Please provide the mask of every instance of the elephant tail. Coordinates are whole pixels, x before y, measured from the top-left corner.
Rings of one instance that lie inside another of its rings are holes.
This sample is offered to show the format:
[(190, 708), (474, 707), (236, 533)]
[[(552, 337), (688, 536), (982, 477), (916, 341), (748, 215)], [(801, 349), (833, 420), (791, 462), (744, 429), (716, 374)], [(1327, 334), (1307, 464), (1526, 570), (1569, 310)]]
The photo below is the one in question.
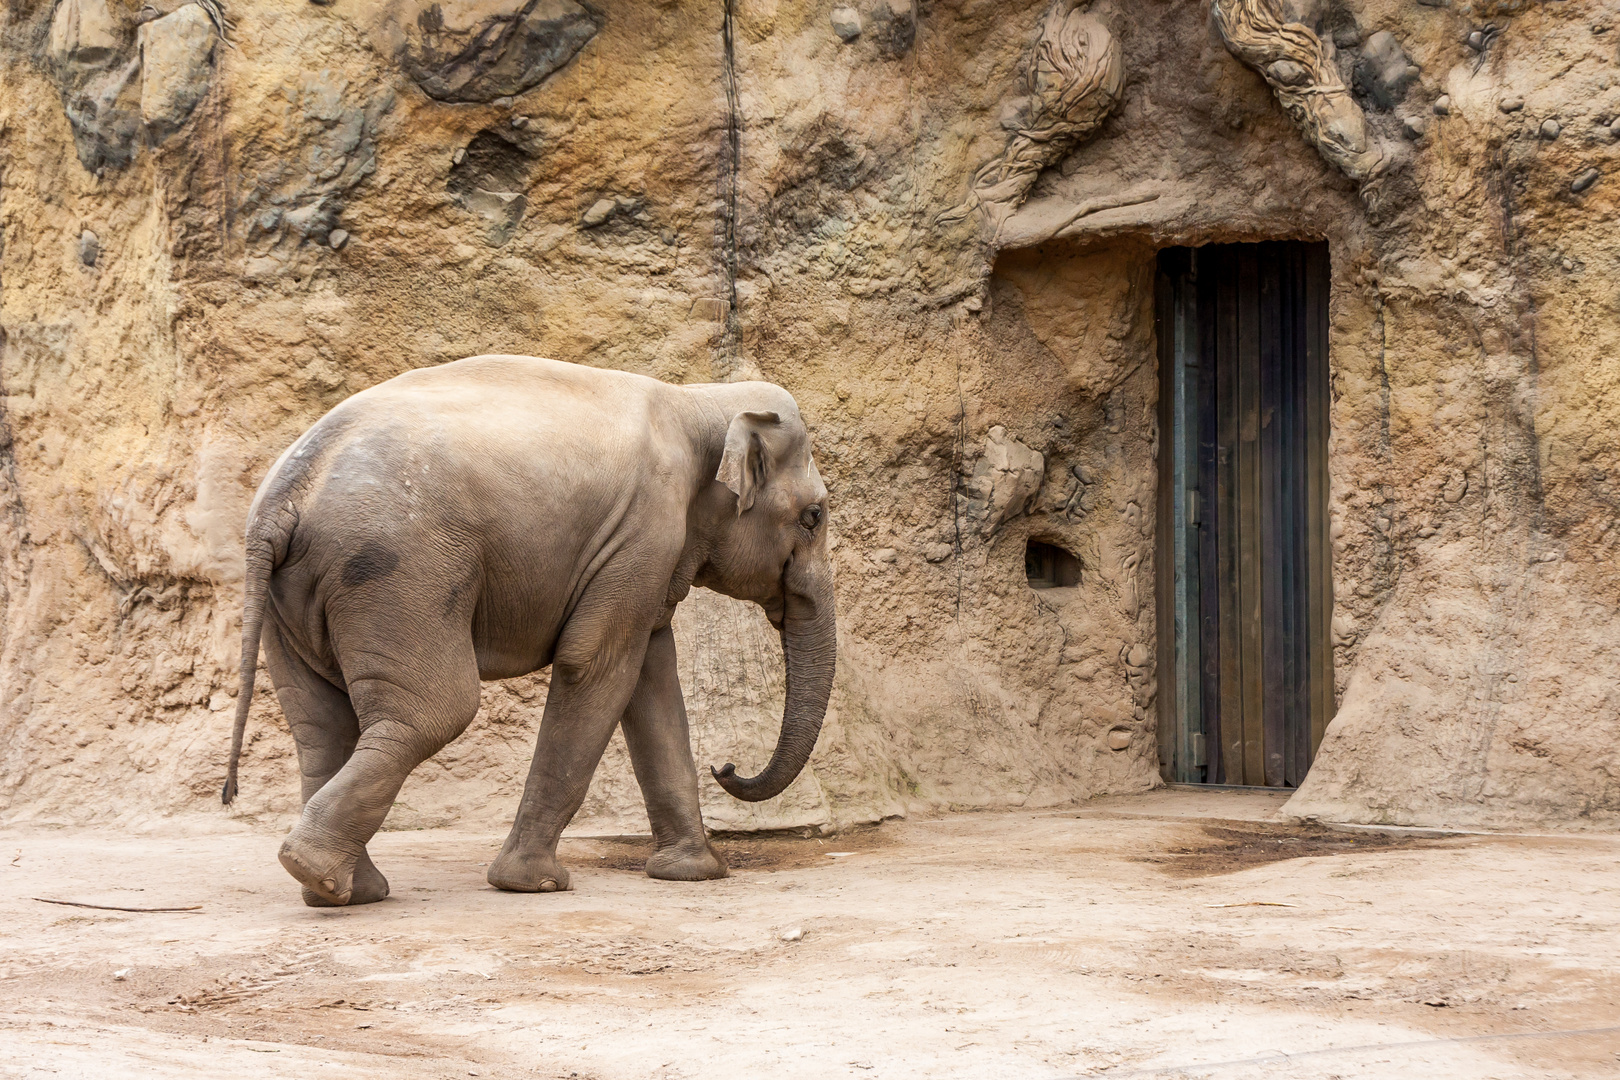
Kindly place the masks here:
[(275, 567), (277, 545), (273, 539), (250, 527), (246, 561), (245, 596), (237, 704), (226, 778), (221, 794), (223, 804), (230, 805), (238, 793), (238, 767), (249, 710), (254, 690), (270, 576)]

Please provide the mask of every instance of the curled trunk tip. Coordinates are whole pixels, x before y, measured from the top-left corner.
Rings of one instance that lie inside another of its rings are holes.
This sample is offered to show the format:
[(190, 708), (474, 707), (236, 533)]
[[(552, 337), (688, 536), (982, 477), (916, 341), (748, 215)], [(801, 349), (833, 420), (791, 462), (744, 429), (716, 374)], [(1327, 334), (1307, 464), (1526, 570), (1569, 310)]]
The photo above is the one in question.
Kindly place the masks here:
[(717, 783), (729, 794), (742, 801), (761, 802), (778, 796), (790, 785), (805, 767), (816, 745), (832, 687), (836, 645), (835, 617), (829, 576), (812, 579), (803, 595), (788, 589), (781, 632), (787, 677), (787, 690), (781, 728), (771, 758), (759, 775), (741, 777), (732, 763), (710, 770)]

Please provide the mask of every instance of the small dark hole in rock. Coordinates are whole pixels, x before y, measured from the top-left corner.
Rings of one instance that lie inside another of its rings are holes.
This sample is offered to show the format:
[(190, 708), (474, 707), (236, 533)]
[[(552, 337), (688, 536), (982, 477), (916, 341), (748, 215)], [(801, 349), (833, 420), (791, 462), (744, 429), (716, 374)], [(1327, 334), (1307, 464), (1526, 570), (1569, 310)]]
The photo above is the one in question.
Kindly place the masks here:
[(1060, 547), (1037, 540), (1030, 540), (1026, 546), (1025, 566), (1028, 582), (1032, 588), (1039, 589), (1079, 586), (1081, 575), (1081, 563), (1076, 556)]
[(526, 151), (492, 130), (486, 129), (476, 134), (466, 147), (462, 159), (452, 167), (446, 187), (449, 193), (464, 198), (479, 189), (500, 192), (523, 192), (527, 189), (533, 160)]

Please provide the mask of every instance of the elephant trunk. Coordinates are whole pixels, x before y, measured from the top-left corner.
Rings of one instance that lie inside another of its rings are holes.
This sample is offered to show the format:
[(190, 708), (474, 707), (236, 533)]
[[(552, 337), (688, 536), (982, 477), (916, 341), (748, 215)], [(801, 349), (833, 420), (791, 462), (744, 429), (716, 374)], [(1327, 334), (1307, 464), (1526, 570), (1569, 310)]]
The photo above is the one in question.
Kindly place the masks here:
[(743, 801), (758, 802), (778, 796), (801, 772), (814, 749), (830, 697), (835, 667), (835, 615), (830, 573), (824, 565), (808, 574), (795, 573), (791, 567), (784, 579), (784, 609), (781, 633), (786, 671), (786, 700), (779, 738), (767, 766), (755, 777), (739, 777), (732, 763), (712, 771), (717, 782), (731, 795)]

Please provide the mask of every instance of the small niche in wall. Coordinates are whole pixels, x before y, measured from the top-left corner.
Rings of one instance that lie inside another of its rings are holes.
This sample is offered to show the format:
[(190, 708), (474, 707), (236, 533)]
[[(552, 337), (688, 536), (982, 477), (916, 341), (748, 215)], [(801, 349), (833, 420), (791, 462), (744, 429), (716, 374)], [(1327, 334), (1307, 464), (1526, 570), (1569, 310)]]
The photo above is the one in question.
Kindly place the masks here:
[(1065, 588), (1079, 586), (1081, 576), (1081, 563), (1075, 555), (1062, 548), (1047, 542), (1032, 539), (1027, 542), (1025, 561), (1026, 575), (1030, 586), (1035, 589)]

